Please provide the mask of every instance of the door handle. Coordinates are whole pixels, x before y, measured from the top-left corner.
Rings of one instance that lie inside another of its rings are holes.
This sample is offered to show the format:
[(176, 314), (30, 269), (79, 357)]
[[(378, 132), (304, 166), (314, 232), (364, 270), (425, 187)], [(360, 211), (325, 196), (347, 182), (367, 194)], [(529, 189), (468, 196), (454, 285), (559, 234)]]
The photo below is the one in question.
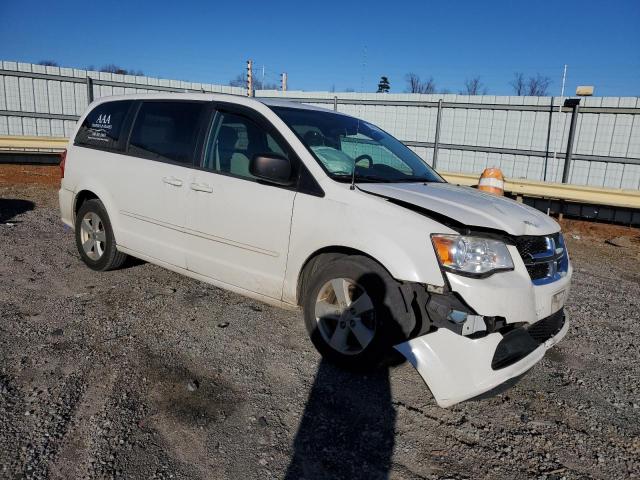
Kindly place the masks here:
[(191, 183), (190, 186), (192, 190), (202, 192), (208, 193), (212, 193), (214, 188), (207, 184), (201, 183)]
[(175, 186), (182, 186), (183, 182), (183, 181), (177, 178), (173, 177), (163, 177), (162, 179), (164, 183), (169, 184)]

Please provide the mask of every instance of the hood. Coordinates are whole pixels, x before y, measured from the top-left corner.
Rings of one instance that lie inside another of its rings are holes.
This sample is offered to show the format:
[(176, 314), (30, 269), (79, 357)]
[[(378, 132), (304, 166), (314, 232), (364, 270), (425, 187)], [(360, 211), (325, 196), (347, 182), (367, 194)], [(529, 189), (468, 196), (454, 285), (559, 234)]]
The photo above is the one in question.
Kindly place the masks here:
[(469, 227), (487, 228), (499, 230), (512, 235), (545, 235), (559, 231), (559, 225), (550, 217), (532, 208), (507, 198), (499, 197), (484, 193), (470, 187), (463, 187), (445, 183), (423, 183), (369, 184), (358, 184), (359, 189), (365, 192), (411, 204), (421, 208), (452, 219)]

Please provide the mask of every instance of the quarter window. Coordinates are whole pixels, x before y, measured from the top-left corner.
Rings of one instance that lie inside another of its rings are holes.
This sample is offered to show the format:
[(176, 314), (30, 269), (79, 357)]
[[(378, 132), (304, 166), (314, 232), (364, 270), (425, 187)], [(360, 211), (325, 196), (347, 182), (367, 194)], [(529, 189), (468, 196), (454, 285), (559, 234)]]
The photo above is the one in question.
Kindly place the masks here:
[(132, 132), (129, 145), (129, 153), (156, 160), (174, 162), (192, 165), (196, 148), (200, 121), (206, 110), (206, 104), (202, 102), (143, 102), (137, 115)]
[(249, 171), (250, 160), (256, 155), (263, 154), (277, 155), (287, 158), (285, 151), (277, 141), (259, 125), (245, 117), (230, 113), (218, 113), (211, 131), (205, 153), (204, 168), (210, 170), (247, 178), (255, 178)]
[(85, 118), (81, 126), (75, 139), (76, 144), (108, 149), (117, 149), (123, 125), (127, 113), (134, 101), (116, 101), (101, 104), (94, 108)]

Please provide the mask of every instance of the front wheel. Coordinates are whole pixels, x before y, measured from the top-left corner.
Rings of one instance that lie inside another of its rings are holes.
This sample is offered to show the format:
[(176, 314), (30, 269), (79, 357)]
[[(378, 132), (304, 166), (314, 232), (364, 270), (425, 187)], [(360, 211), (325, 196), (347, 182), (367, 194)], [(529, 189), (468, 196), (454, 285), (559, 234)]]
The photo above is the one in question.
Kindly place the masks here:
[(377, 366), (387, 353), (391, 346), (405, 339), (405, 332), (411, 330), (413, 317), (406, 307), (398, 284), (381, 265), (367, 257), (361, 256), (349, 256), (336, 259), (316, 269), (307, 283), (308, 287), (303, 298), (303, 307), (306, 328), (316, 348), (323, 356), (332, 362), (348, 368), (371, 368)]

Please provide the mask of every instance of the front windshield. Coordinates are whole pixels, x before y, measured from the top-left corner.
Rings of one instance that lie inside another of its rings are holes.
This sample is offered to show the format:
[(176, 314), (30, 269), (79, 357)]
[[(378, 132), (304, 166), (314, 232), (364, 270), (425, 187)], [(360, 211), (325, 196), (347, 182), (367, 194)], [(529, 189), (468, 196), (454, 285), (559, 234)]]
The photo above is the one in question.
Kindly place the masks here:
[(362, 120), (336, 113), (285, 107), (271, 107), (274, 112), (292, 129), (332, 178), (339, 181), (350, 181), (355, 167), (355, 180), (362, 182), (443, 182), (445, 181), (417, 155), (402, 143), (377, 127)]

